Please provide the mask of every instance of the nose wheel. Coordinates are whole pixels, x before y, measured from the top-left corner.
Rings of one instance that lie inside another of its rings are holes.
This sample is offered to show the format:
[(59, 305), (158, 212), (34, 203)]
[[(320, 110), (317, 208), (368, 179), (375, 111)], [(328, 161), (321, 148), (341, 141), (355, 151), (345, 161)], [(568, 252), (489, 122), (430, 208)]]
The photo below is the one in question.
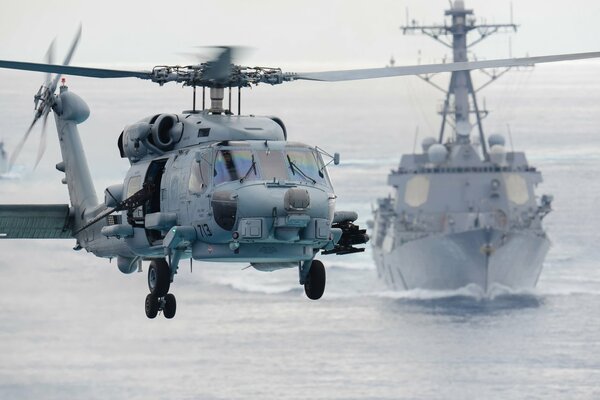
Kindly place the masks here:
[(150, 264), (148, 271), (148, 286), (151, 293), (146, 296), (145, 303), (145, 311), (148, 318), (152, 319), (157, 316), (159, 311), (162, 311), (164, 316), (169, 319), (173, 318), (176, 313), (176, 299), (174, 295), (169, 292), (171, 280), (171, 269), (165, 259), (155, 259)]
[[(311, 260), (310, 268), (306, 274), (304, 280), (303, 284), (304, 284), (305, 293), (309, 299), (313, 300), (317, 300), (321, 298), (323, 294), (325, 289), (326, 279), (326, 275), (324, 266), (322, 262), (318, 260)], [(305, 271), (301, 271), (301, 274)]]

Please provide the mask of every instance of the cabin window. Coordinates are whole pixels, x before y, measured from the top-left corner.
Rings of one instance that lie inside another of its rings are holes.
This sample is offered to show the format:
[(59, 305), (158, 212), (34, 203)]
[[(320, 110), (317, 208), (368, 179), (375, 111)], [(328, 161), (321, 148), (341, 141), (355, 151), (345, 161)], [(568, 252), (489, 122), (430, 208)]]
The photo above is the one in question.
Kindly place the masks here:
[(253, 154), (250, 150), (223, 149), (218, 151), (214, 167), (214, 176), (213, 180), (215, 185), (230, 181), (239, 180), (243, 178), (245, 181), (258, 179), (257, 169)]

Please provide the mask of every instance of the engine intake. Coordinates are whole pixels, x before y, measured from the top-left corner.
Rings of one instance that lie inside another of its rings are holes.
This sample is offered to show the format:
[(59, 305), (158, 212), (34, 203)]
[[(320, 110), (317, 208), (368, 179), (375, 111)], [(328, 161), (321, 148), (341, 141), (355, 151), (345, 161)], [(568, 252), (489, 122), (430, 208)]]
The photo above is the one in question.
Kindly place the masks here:
[(179, 121), (177, 116), (170, 114), (160, 114), (152, 124), (151, 133), (152, 139), (155, 146), (162, 150), (169, 150), (177, 143), (181, 140), (183, 133), (183, 124)]

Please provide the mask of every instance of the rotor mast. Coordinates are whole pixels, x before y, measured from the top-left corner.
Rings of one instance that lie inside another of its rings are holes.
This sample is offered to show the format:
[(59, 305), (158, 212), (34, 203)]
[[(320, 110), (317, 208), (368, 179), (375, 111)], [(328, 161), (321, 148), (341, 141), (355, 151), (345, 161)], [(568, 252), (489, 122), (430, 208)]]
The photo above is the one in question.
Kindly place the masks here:
[[(451, 18), (451, 24), (421, 26), (414, 20), (409, 24), (401, 27), (404, 34), (413, 33), (420, 33), (430, 37), (453, 50), (453, 62), (468, 62), (468, 49), (494, 34), (506, 31), (517, 31), (518, 26), (511, 22), (507, 24), (478, 24), (473, 16), (473, 10), (465, 8), (464, 0), (455, 0), (450, 9), (445, 11), (445, 15)], [(443, 142), (446, 124), (453, 124), (457, 143), (468, 144), (471, 127), (470, 115), (474, 113), (479, 133), (484, 159), (488, 158), (483, 129), (481, 120), (488, 114), (488, 110), (480, 109), (477, 101), (476, 92), (512, 68), (508, 67), (500, 72), (495, 72), (489, 76), (490, 80), (478, 89), (474, 89), (470, 71), (453, 71), (447, 91), (442, 89), (431, 81), (431, 75), (419, 75), (422, 79), (445, 92), (446, 96), (441, 112), (442, 120), (439, 137), (439, 143)], [(469, 43), (468, 34), (475, 30), (480, 36)], [(444, 36), (451, 36), (451, 41), (444, 40)], [(449, 121), (449, 115), (453, 121)]]

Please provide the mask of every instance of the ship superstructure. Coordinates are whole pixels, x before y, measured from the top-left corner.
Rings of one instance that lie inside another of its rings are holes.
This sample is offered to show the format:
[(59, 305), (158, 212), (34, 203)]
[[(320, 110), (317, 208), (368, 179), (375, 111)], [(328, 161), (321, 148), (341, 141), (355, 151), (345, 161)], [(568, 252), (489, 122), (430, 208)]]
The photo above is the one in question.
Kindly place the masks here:
[[(484, 136), (482, 120), (488, 113), (478, 103), (473, 83), (469, 70), (452, 73), (441, 111), (442, 121), (438, 138), (426, 137), (422, 143), (422, 154), (403, 154), (399, 168), (389, 175), (388, 182), (395, 190), (392, 196), (379, 200), (374, 215), (372, 238), (373, 252), (379, 275), (392, 289), (409, 289), (418, 288), (448, 290), (475, 284), (487, 292), (496, 285), (512, 288), (533, 288), (537, 283), (550, 242), (542, 226), (542, 220), (551, 210), (552, 197), (546, 195), (536, 200), (535, 188), (542, 180), (541, 173), (529, 164), (523, 152), (506, 151), (504, 137), (499, 134)], [(468, 61), (468, 48), (497, 32), (518, 29), (514, 24), (477, 24), (472, 10), (466, 9), (462, 0), (456, 0), (445, 14), (451, 22), (443, 25), (422, 26), (415, 22), (402, 28), (405, 33), (421, 32), (452, 48), (454, 62)], [(491, 74), (489, 83), (509, 70), (505, 69)], [(468, 34), (476, 32), (480, 36), (469, 43)], [(441, 89), (427, 76), (421, 76), (424, 80)], [(477, 133), (472, 141), (471, 132), (475, 126)]]

